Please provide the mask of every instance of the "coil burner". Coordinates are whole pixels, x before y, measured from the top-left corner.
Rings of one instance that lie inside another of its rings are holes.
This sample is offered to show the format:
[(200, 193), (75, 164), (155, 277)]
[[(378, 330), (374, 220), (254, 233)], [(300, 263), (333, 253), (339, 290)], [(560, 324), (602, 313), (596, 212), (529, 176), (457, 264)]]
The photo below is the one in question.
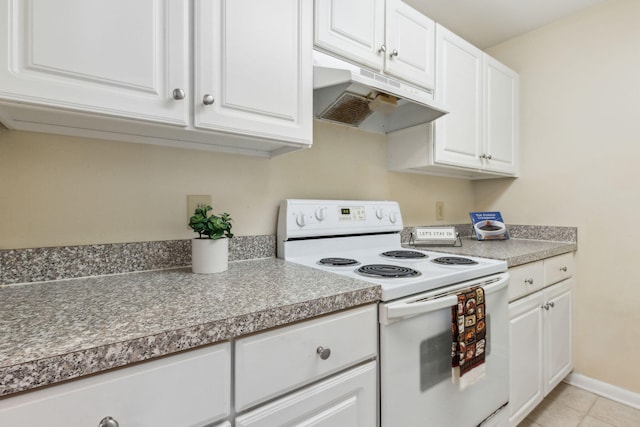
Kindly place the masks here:
[(396, 259), (417, 259), (428, 258), (428, 255), (421, 252), (409, 250), (394, 250), (381, 253), (382, 256)]
[(384, 264), (371, 264), (362, 266), (356, 270), (360, 275), (377, 278), (400, 278), (417, 277), (422, 274), (418, 271), (407, 267)]
[(446, 265), (473, 265), (478, 264), (478, 262), (468, 258), (460, 257), (441, 257), (431, 260), (435, 263)]
[(357, 260), (349, 258), (331, 257), (329, 258), (323, 258), (318, 261), (318, 264), (322, 265), (331, 266), (352, 266), (359, 265), (359, 262)]

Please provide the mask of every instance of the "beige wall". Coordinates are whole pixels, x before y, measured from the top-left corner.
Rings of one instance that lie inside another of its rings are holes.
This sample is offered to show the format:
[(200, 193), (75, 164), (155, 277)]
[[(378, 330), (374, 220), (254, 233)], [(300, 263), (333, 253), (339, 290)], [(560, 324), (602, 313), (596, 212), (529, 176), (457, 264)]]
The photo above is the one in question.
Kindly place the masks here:
[(133, 144), (13, 131), (0, 132), (0, 249), (100, 243), (176, 239), (193, 237), (187, 227), (186, 194), (212, 194), (215, 212), (228, 211), (235, 219), (234, 230), (238, 235), (275, 234), (277, 207), (282, 198), (392, 199), (400, 202), (406, 225), (435, 224), (435, 200), (445, 200), (445, 222), (466, 222), (473, 207), (472, 184), (467, 181), (426, 176), (391, 173), (386, 170), (386, 137), (320, 122), (316, 122), (313, 148), (270, 159), (186, 150), (139, 144)]
[(502, 209), (508, 222), (525, 224), (566, 225), (579, 227), (578, 276), (575, 300), (575, 364), (577, 372), (640, 393), (640, 369), (635, 362), (640, 354), (640, 279), (638, 275), (640, 231), (638, 215), (640, 211), (640, 169), (638, 162), (640, 155), (640, 2), (636, 0), (613, 0), (582, 13), (493, 48), (490, 53), (519, 72), (521, 77), (521, 177), (513, 182), (495, 181), (474, 184), (477, 209)]

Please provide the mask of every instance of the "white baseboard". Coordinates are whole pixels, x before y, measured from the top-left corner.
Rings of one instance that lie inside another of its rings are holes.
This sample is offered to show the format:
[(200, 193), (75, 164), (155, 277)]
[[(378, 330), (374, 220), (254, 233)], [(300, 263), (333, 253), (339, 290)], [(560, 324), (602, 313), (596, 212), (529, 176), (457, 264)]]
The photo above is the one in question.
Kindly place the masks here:
[(564, 380), (564, 382), (617, 402), (640, 410), (640, 393), (636, 393), (583, 375), (571, 372)]

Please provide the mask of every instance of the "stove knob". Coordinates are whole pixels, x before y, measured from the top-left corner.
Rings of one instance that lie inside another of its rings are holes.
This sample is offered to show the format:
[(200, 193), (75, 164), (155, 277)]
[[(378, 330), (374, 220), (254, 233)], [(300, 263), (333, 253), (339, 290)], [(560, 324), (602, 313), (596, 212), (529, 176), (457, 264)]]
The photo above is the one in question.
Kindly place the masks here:
[(324, 208), (320, 208), (316, 209), (315, 214), (315, 216), (318, 221), (322, 221), (326, 219), (326, 208), (322, 207)]
[(305, 217), (303, 213), (299, 214), (298, 214), (296, 218), (296, 222), (298, 226), (303, 227), (306, 225), (306, 221)]
[(392, 224), (395, 224), (397, 220), (397, 213), (395, 212), (391, 213), (390, 212), (389, 219)]
[(384, 218), (384, 209), (380, 208), (378, 208), (375, 210), (375, 214), (378, 219), (381, 220)]

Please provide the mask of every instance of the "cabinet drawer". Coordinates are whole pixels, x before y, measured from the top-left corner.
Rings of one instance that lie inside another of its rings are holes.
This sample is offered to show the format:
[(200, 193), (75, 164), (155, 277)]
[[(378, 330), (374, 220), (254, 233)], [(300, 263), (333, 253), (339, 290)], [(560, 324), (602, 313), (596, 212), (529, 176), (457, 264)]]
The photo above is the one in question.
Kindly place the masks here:
[(49, 425), (71, 427), (97, 426), (104, 417), (111, 416), (122, 426), (159, 427), (192, 426), (204, 426), (223, 419), (230, 414), (230, 344), (226, 343), (137, 365), (52, 387), (0, 400), (0, 426), (40, 426)]
[(509, 289), (509, 302), (533, 292), (543, 287), (544, 283), (544, 265), (542, 261), (535, 262), (515, 267), (509, 269), (510, 278)]
[(574, 275), (574, 268), (573, 253), (565, 254), (546, 259), (544, 261), (544, 282), (545, 286), (561, 281)]
[[(235, 361), (236, 371), (236, 409), (240, 411), (273, 397), (359, 362), (375, 357), (377, 350), (377, 313), (375, 305), (364, 307), (304, 322), (240, 339), (236, 343)], [(324, 359), (318, 352), (319, 347), (330, 350), (330, 356)]]

